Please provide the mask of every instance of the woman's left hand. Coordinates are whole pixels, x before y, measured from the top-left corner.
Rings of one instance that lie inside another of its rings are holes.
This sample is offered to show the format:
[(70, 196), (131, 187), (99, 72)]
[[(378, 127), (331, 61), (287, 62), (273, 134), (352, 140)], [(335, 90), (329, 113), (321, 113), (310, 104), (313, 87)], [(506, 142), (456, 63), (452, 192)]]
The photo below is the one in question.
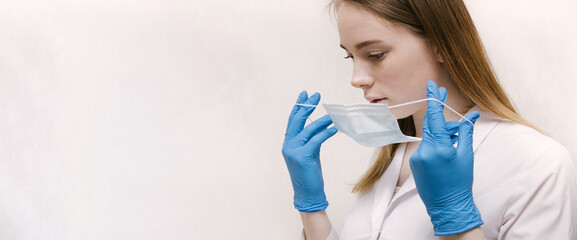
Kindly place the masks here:
[[(443, 112), (443, 104), (429, 99), (427, 111), (423, 124), (423, 138), (418, 148), (410, 158), (410, 165), (418, 192), (425, 205), (434, 227), (435, 235), (454, 235), (478, 227), (483, 224), (480, 214), (473, 200), (472, 188), (473, 182), (473, 170), (474, 154), (472, 145), (473, 125), (464, 118), (460, 123), (457, 137), (445, 120)], [(447, 97), (447, 90), (439, 87), (432, 81), (428, 81), (427, 86), (427, 98), (435, 98), (445, 103)], [(474, 123), (478, 119), (479, 113), (475, 110), (465, 117)], [(458, 144), (455, 149), (453, 140), (457, 140)]]

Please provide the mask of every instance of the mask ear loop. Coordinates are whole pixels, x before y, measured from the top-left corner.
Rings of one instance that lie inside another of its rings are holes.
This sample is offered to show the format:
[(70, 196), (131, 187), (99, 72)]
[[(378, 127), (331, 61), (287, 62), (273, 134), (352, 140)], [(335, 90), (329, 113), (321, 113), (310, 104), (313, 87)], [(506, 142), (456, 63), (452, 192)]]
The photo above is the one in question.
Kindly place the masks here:
[(431, 100), (436, 101), (440, 103), (453, 112), (458, 115), (461, 119), (462, 120), (464, 119), (473, 125), (474, 125), (473, 122), (468, 119), (464, 116), (457, 112), (457, 111), (450, 107), (446, 104), (439, 100), (434, 98), (427, 98), (425, 99), (417, 100), (412, 102), (404, 103), (392, 106), (389, 106), (389, 109), (400, 107), (412, 104), (426, 101)]
[[(436, 101), (440, 103), (457, 115), (463, 120), (464, 119), (473, 125), (474, 125), (472, 121), (471, 121), (461, 114), (446, 104), (439, 100), (434, 98), (427, 98), (425, 99), (424, 99), (413, 101), (412, 102), (404, 103), (392, 106), (388, 106), (389, 108), (390, 109), (391, 109), (404, 106), (421, 102), (424, 102), (429, 100)], [(298, 104), (298, 103), (294, 105), (296, 105), (310, 107), (317, 107), (317, 105), (302, 104)], [(310, 120), (310, 118), (307, 118), (307, 120)]]
[[(296, 103), (295, 105), (310, 107), (316, 108), (318, 106), (316, 105), (302, 104)], [(307, 120), (308, 123), (312, 123), (310, 122), (314, 121), (310, 119), (310, 117), (308, 117)]]
[(298, 104), (294, 104), (297, 105), (302, 106), (313, 107), (317, 107), (317, 105), (302, 104), (296, 103)]

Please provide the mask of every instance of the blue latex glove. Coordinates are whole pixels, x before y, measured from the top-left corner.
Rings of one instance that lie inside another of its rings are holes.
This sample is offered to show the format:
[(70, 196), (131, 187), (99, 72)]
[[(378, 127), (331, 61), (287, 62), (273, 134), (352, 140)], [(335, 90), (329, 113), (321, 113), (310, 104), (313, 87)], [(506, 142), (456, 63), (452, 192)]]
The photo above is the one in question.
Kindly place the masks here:
[[(428, 106), (423, 125), (423, 138), (418, 148), (410, 158), (410, 165), (419, 195), (424, 203), (433, 224), (436, 235), (454, 235), (478, 227), (483, 224), (480, 214), (473, 200), (472, 188), (473, 182), (473, 170), (474, 154), (472, 146), (473, 125), (464, 119), (460, 123), (458, 130), (458, 136), (454, 136), (455, 131), (449, 130), (443, 114), (443, 105), (435, 101), (428, 101)], [(437, 98), (444, 103), (447, 98), (446, 89), (442, 88), (438, 89), (434, 81), (429, 81), (427, 85), (427, 98)], [(479, 118), (479, 113), (474, 110), (465, 117), (474, 123)], [(453, 146), (455, 138), (458, 142), (457, 148)]]
[[(306, 121), (316, 107), (295, 105), (289, 117), (285, 138), (282, 151), (292, 182), (294, 193), (294, 205), (296, 209), (302, 212), (316, 212), (325, 210), (328, 205), (324, 190), (324, 184), (319, 154), (321, 145), (325, 141), (337, 132), (336, 127), (326, 128), (333, 122), (327, 114), (304, 127)], [(312, 95), (308, 99), (306, 91), (302, 91), (298, 98), (297, 103), (311, 105), (317, 105), (320, 100), (320, 94), (316, 93)]]

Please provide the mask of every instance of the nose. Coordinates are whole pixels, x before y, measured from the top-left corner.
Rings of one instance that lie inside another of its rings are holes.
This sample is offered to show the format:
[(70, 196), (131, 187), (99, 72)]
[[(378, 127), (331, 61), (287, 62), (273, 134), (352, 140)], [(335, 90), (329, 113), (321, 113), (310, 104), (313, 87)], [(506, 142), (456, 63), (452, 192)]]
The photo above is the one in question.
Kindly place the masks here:
[(353, 71), (352, 79), (351, 80), (351, 84), (353, 87), (360, 88), (366, 88), (372, 86), (374, 80), (366, 69), (360, 64), (354, 64)]

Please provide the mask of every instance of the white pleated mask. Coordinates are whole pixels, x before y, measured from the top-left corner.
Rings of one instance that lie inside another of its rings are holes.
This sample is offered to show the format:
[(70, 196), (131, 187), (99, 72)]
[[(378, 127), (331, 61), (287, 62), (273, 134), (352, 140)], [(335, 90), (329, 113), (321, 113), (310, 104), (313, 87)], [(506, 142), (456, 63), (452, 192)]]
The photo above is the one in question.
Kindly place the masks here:
[[(458, 115), (463, 119), (470, 121), (456, 111), (451, 108), (441, 101), (433, 98), (429, 98), (391, 106), (384, 104), (356, 104), (352, 105), (334, 104), (323, 104), (323, 106), (333, 122), (335, 127), (341, 132), (352, 138), (358, 143), (364, 146), (371, 147), (380, 147), (396, 143), (422, 141), (420, 138), (404, 135), (401, 131), (396, 118), (390, 110), (391, 109), (430, 100), (437, 101)], [(311, 106), (312, 105), (298, 104), (297, 105)]]

